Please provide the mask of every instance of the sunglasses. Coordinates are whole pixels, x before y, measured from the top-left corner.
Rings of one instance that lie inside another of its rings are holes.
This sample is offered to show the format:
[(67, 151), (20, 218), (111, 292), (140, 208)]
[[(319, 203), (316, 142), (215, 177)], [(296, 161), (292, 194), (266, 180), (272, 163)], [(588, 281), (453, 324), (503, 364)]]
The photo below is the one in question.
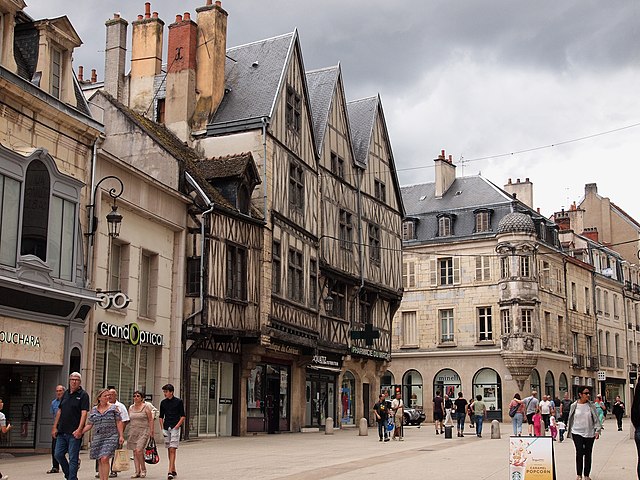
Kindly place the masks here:
[(582, 395), (590, 395), (590, 392), (588, 391), (584, 392), (581, 392)]

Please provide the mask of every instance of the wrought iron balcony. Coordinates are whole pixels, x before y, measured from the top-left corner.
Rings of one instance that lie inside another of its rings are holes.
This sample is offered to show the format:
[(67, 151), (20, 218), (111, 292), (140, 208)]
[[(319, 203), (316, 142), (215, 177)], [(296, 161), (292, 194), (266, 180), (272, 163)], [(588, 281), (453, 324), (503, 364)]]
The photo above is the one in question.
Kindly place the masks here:
[(583, 368), (584, 366), (584, 356), (582, 355), (573, 355), (572, 358), (572, 363), (574, 367), (579, 368)]

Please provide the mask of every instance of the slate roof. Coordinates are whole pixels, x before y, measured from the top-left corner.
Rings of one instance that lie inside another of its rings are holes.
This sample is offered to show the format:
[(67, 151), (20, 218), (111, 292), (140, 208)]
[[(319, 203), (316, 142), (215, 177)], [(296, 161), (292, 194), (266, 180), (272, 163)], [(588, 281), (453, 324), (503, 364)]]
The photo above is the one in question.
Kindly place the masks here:
[(373, 97), (365, 98), (347, 103), (347, 109), (351, 131), (352, 143), (356, 162), (366, 167), (369, 150), (369, 147), (379, 100), (378, 95)]
[(310, 100), (312, 117), (315, 137), (318, 151), (321, 152), (323, 144), (331, 106), (340, 71), (339, 65), (325, 68), (308, 72), (306, 74), (308, 88)]
[(295, 31), (287, 34), (227, 49), (227, 56), (225, 68), (225, 95), (207, 128), (208, 134), (214, 134), (245, 129), (249, 126), (261, 126), (261, 117), (272, 117), (277, 96), (279, 92), (288, 59), (297, 35)]
[(508, 214), (501, 219), (498, 225), (497, 232), (498, 234), (507, 233), (535, 233), (536, 229), (533, 221), (530, 215), (518, 212), (514, 212)]
[(442, 198), (435, 198), (435, 182), (401, 187), (402, 195), (407, 216), (411, 216), (425, 213), (447, 211), (464, 208), (477, 208), (485, 205), (510, 204), (513, 199), (509, 195), (481, 176), (457, 177)]

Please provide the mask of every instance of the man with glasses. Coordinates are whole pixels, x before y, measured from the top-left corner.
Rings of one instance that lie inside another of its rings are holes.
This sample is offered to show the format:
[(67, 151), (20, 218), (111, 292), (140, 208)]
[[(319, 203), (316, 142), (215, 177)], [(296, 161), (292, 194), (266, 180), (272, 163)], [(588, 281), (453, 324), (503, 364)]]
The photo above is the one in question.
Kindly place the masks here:
[(61, 467), (67, 480), (78, 480), (77, 474), (79, 466), (79, 453), (82, 441), (82, 433), (90, 406), (89, 395), (82, 389), (81, 384), (82, 376), (77, 372), (72, 372), (69, 377), (69, 388), (62, 397), (52, 428), (52, 438), (56, 438), (55, 456)]

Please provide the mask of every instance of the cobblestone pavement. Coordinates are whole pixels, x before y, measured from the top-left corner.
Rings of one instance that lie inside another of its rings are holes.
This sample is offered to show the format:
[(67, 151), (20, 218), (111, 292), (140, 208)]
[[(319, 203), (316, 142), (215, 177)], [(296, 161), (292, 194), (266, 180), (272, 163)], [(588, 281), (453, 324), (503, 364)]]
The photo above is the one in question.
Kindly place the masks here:
[[(449, 477), (483, 480), (508, 480), (508, 436), (512, 430), (510, 424), (502, 424), (502, 439), (490, 439), (490, 425), (486, 426), (482, 440), (471, 434), (461, 438), (446, 439), (441, 435), (435, 435), (433, 425), (426, 424), (422, 428), (406, 427), (404, 441), (378, 442), (376, 429), (369, 429), (368, 436), (360, 437), (357, 430), (352, 428), (335, 431), (334, 436), (321, 433), (286, 433), (274, 435), (259, 435), (244, 437), (199, 439), (182, 443), (178, 452), (178, 479), (274, 479), (285, 480), (346, 479), (385, 478), (419, 479)], [(636, 456), (635, 443), (630, 439), (628, 422), (625, 418), (625, 431), (618, 432), (613, 421), (607, 421), (603, 437), (595, 443), (591, 479), (596, 480), (635, 480)], [(50, 455), (11, 456), (0, 453), (0, 470), (12, 480), (31, 479), (63, 480), (63, 474), (44, 474), (50, 466)], [(555, 442), (557, 480), (575, 480), (573, 442), (566, 441), (562, 443)], [(166, 479), (167, 460), (164, 448), (159, 446), (161, 457), (160, 464), (148, 466), (148, 479)], [(94, 479), (93, 463), (88, 457), (88, 452), (83, 451), (79, 480)], [(120, 477), (129, 479), (132, 472), (122, 472)]]

